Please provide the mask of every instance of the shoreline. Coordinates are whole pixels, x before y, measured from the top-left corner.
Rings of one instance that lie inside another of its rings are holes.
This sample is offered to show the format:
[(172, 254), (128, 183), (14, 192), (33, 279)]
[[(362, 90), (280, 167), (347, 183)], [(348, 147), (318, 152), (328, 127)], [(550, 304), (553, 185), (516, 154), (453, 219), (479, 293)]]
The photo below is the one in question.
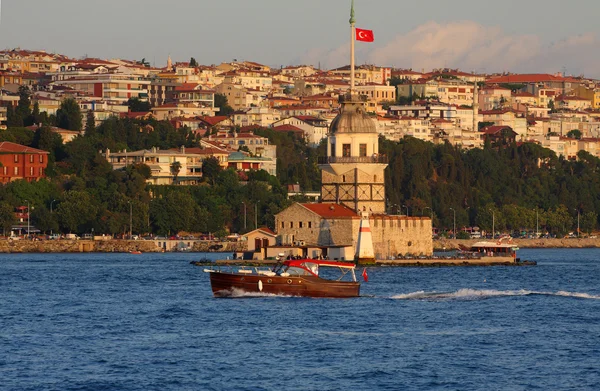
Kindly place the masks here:
[[(512, 244), (521, 249), (544, 248), (569, 248), (573, 249), (580, 248), (600, 248), (600, 238), (596, 238), (592, 239), (588, 238), (545, 238), (543, 239), (513, 239)], [(492, 241), (492, 239), (434, 239), (433, 242), (434, 251), (447, 251), (458, 250), (460, 245), (468, 247), (475, 243), (483, 241)]]
[[(143, 253), (160, 253), (164, 250), (154, 241), (137, 240), (133, 241), (123, 240), (64, 240), (50, 241), (0, 240), (0, 253), (81, 253), (85, 252), (102, 253), (128, 253), (134, 251), (139, 251)], [(563, 248), (567, 249), (590, 248), (600, 248), (600, 238), (580, 238), (554, 238), (552, 239), (513, 239), (512, 243), (520, 249), (545, 248)], [(229, 242), (206, 242), (204, 243), (194, 243), (187, 252), (194, 253), (203, 253), (207, 252), (222, 253), (245, 251), (240, 242), (235, 243)], [(483, 241), (487, 239), (434, 239), (433, 244), (434, 251), (452, 251), (460, 249), (459, 245), (468, 247), (477, 242)], [(216, 243), (223, 246), (219, 251), (211, 251), (207, 248)]]

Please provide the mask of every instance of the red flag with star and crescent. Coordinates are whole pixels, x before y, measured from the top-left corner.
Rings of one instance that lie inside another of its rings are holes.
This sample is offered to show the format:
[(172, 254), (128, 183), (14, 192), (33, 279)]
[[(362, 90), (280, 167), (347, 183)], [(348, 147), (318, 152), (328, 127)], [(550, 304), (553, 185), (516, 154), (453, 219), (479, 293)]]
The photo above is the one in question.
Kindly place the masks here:
[(361, 41), (368, 42), (372, 42), (374, 41), (374, 37), (373, 30), (369, 30), (357, 28), (355, 28), (356, 32), (356, 40)]
[(366, 268), (364, 268), (362, 274), (362, 276), (365, 282), (368, 282), (368, 276)]

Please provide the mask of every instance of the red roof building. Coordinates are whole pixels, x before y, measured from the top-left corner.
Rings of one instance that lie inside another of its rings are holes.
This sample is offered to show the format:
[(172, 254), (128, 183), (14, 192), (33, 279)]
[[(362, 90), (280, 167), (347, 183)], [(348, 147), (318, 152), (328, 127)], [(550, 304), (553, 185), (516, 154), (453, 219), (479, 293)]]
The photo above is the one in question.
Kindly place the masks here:
[(6, 141), (0, 143), (0, 183), (7, 183), (16, 180), (36, 181), (41, 178), (45, 178), (49, 152)]

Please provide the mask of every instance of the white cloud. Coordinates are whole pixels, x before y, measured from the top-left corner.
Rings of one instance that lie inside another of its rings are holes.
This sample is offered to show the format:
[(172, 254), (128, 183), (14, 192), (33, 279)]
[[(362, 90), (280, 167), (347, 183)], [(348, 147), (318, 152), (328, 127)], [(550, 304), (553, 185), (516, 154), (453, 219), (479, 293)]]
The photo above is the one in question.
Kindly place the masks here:
[[(587, 76), (600, 77), (600, 41), (595, 34), (589, 33), (568, 37), (560, 41), (548, 44), (543, 42), (543, 37), (530, 34), (510, 34), (499, 27), (488, 27), (472, 21), (441, 23), (430, 21), (404, 34), (400, 34), (386, 42), (377, 41), (373, 44), (357, 44), (357, 63), (371, 63), (379, 65), (419, 70), (446, 67), (470, 71), (491, 73), (504, 71), (530, 73), (553, 73), (565, 70), (570, 74), (577, 75), (583, 73)], [(323, 68), (329, 68), (349, 63), (349, 45), (345, 44), (335, 49), (329, 50), (315, 49), (302, 56), (299, 62), (316, 64), (320, 61)]]

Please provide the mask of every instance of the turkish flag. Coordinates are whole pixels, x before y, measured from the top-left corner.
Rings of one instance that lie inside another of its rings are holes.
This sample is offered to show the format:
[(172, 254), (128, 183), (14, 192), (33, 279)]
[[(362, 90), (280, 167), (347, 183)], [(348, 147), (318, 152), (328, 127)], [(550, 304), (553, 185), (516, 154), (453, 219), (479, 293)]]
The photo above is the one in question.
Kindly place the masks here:
[(362, 276), (365, 282), (368, 282), (368, 276), (366, 268), (364, 268), (362, 274)]
[(374, 35), (372, 30), (368, 30), (357, 28), (355, 28), (356, 34), (356, 40), (360, 41), (369, 42), (373, 42), (374, 40)]

